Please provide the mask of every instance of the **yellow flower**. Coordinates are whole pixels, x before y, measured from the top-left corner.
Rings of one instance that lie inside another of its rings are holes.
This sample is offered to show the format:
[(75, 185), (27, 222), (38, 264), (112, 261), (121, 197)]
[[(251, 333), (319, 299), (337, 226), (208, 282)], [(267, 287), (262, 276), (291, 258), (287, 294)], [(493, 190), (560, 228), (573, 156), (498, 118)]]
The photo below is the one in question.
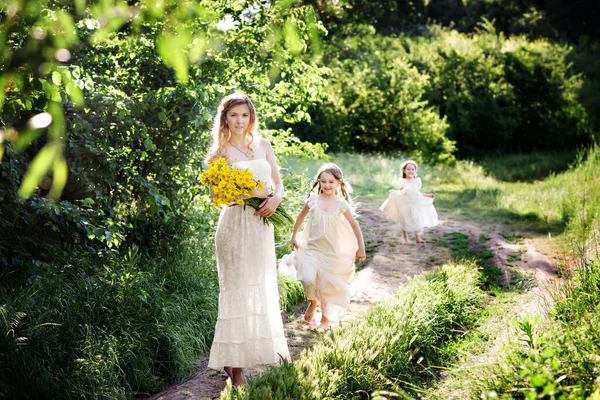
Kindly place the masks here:
[(213, 199), (213, 205), (217, 206), (235, 204), (244, 204), (244, 200), (240, 197), (249, 197), (251, 190), (258, 187), (261, 191), (265, 183), (254, 181), (252, 172), (248, 170), (241, 170), (236, 166), (230, 167), (224, 158), (220, 158), (208, 164), (208, 169), (202, 172), (200, 179), (200, 183), (211, 188)]

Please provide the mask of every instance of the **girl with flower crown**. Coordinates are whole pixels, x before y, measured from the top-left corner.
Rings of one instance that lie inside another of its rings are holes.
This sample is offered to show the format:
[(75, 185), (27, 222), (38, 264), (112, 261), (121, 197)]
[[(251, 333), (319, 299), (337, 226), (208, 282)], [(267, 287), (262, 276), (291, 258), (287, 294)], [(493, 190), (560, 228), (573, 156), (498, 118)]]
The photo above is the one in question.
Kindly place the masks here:
[[(309, 193), (308, 200), (296, 219), (291, 240), (291, 247), (294, 252), (294, 261), (297, 278), (301, 281), (310, 304), (304, 315), (306, 322), (312, 322), (318, 304), (322, 314), (320, 324), (311, 327), (319, 331), (329, 329), (329, 321), (339, 319), (345, 314), (350, 302), (350, 292), (347, 284), (354, 275), (354, 260), (365, 261), (365, 248), (361, 229), (352, 214), (349, 194), (351, 187), (343, 178), (342, 170), (336, 164), (326, 164), (320, 168)], [(298, 235), (299, 230), (308, 215), (308, 220), (302, 233)]]

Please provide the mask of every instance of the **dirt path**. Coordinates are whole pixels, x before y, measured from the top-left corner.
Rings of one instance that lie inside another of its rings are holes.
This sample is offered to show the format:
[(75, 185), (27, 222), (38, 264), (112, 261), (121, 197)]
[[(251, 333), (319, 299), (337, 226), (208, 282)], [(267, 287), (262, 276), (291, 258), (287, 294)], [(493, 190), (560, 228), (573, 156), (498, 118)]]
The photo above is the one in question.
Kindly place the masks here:
[[(505, 281), (512, 279), (510, 268), (517, 269), (522, 272), (521, 278), (546, 282), (554, 273), (551, 262), (547, 257), (536, 250), (536, 243), (535, 239), (521, 238), (517, 235), (506, 235), (506, 228), (501, 225), (481, 225), (476, 222), (445, 216), (444, 212), (440, 213), (440, 225), (425, 232), (424, 237), (427, 243), (420, 245), (415, 244), (413, 237), (410, 244), (402, 244), (402, 233), (397, 225), (386, 220), (382, 212), (378, 210), (381, 200), (364, 200), (359, 206), (360, 222), (365, 238), (367, 250), (367, 260), (350, 284), (352, 296), (348, 315), (342, 323), (346, 323), (360, 314), (374, 304), (392, 295), (400, 285), (410, 278), (445, 262), (451, 258), (451, 250), (442, 244), (447, 238), (458, 233), (467, 236), (470, 246), (479, 246), (483, 243), (494, 255), (487, 261), (497, 266), (503, 271)], [(226, 373), (207, 369), (208, 355), (204, 355), (197, 361), (197, 371), (188, 381), (170, 386), (149, 400), (217, 399), (226, 384)], [(284, 324), (292, 358), (310, 345), (311, 339), (315, 334), (307, 330), (300, 318), (294, 318)], [(522, 309), (533, 315), (540, 313), (539, 305), (541, 293), (538, 285), (534, 285)], [(254, 374), (261, 371), (249, 371)]]

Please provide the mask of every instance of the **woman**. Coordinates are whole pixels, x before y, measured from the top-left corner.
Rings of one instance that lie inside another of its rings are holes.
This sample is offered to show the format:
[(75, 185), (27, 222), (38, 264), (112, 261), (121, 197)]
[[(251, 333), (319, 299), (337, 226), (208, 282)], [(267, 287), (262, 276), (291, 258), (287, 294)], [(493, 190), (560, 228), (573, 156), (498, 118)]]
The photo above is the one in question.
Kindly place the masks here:
[(250, 196), (265, 199), (256, 211), (250, 207), (236, 206), (225, 207), (221, 212), (215, 238), (216, 255), (220, 289), (218, 317), (208, 367), (215, 369), (225, 368), (234, 386), (246, 384), (244, 369), (258, 365), (275, 364), (281, 360), (290, 358), (283, 328), (279, 303), (273, 225), (263, 223), (263, 217), (270, 217), (280, 204), (284, 190), (274, 152), (269, 141), (259, 137), (255, 108), (249, 98), (241, 93), (235, 93), (224, 98), (218, 108), (213, 125), (213, 144), (206, 160), (212, 161), (223, 156), (230, 165), (235, 165), (241, 169), (249, 169), (256, 179), (265, 182), (264, 190), (254, 190)]

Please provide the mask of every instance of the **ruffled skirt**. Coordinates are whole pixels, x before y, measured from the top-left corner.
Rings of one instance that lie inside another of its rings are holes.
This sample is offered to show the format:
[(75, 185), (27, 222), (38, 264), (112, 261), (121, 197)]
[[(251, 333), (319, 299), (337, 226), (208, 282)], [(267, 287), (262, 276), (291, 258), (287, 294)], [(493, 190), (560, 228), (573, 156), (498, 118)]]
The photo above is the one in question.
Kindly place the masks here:
[(422, 195), (421, 193), (414, 193), (397, 190), (391, 190), (388, 198), (379, 209), (386, 214), (387, 218), (399, 224), (404, 231), (421, 233), (424, 228), (439, 225), (438, 215), (433, 204), (433, 199)]

